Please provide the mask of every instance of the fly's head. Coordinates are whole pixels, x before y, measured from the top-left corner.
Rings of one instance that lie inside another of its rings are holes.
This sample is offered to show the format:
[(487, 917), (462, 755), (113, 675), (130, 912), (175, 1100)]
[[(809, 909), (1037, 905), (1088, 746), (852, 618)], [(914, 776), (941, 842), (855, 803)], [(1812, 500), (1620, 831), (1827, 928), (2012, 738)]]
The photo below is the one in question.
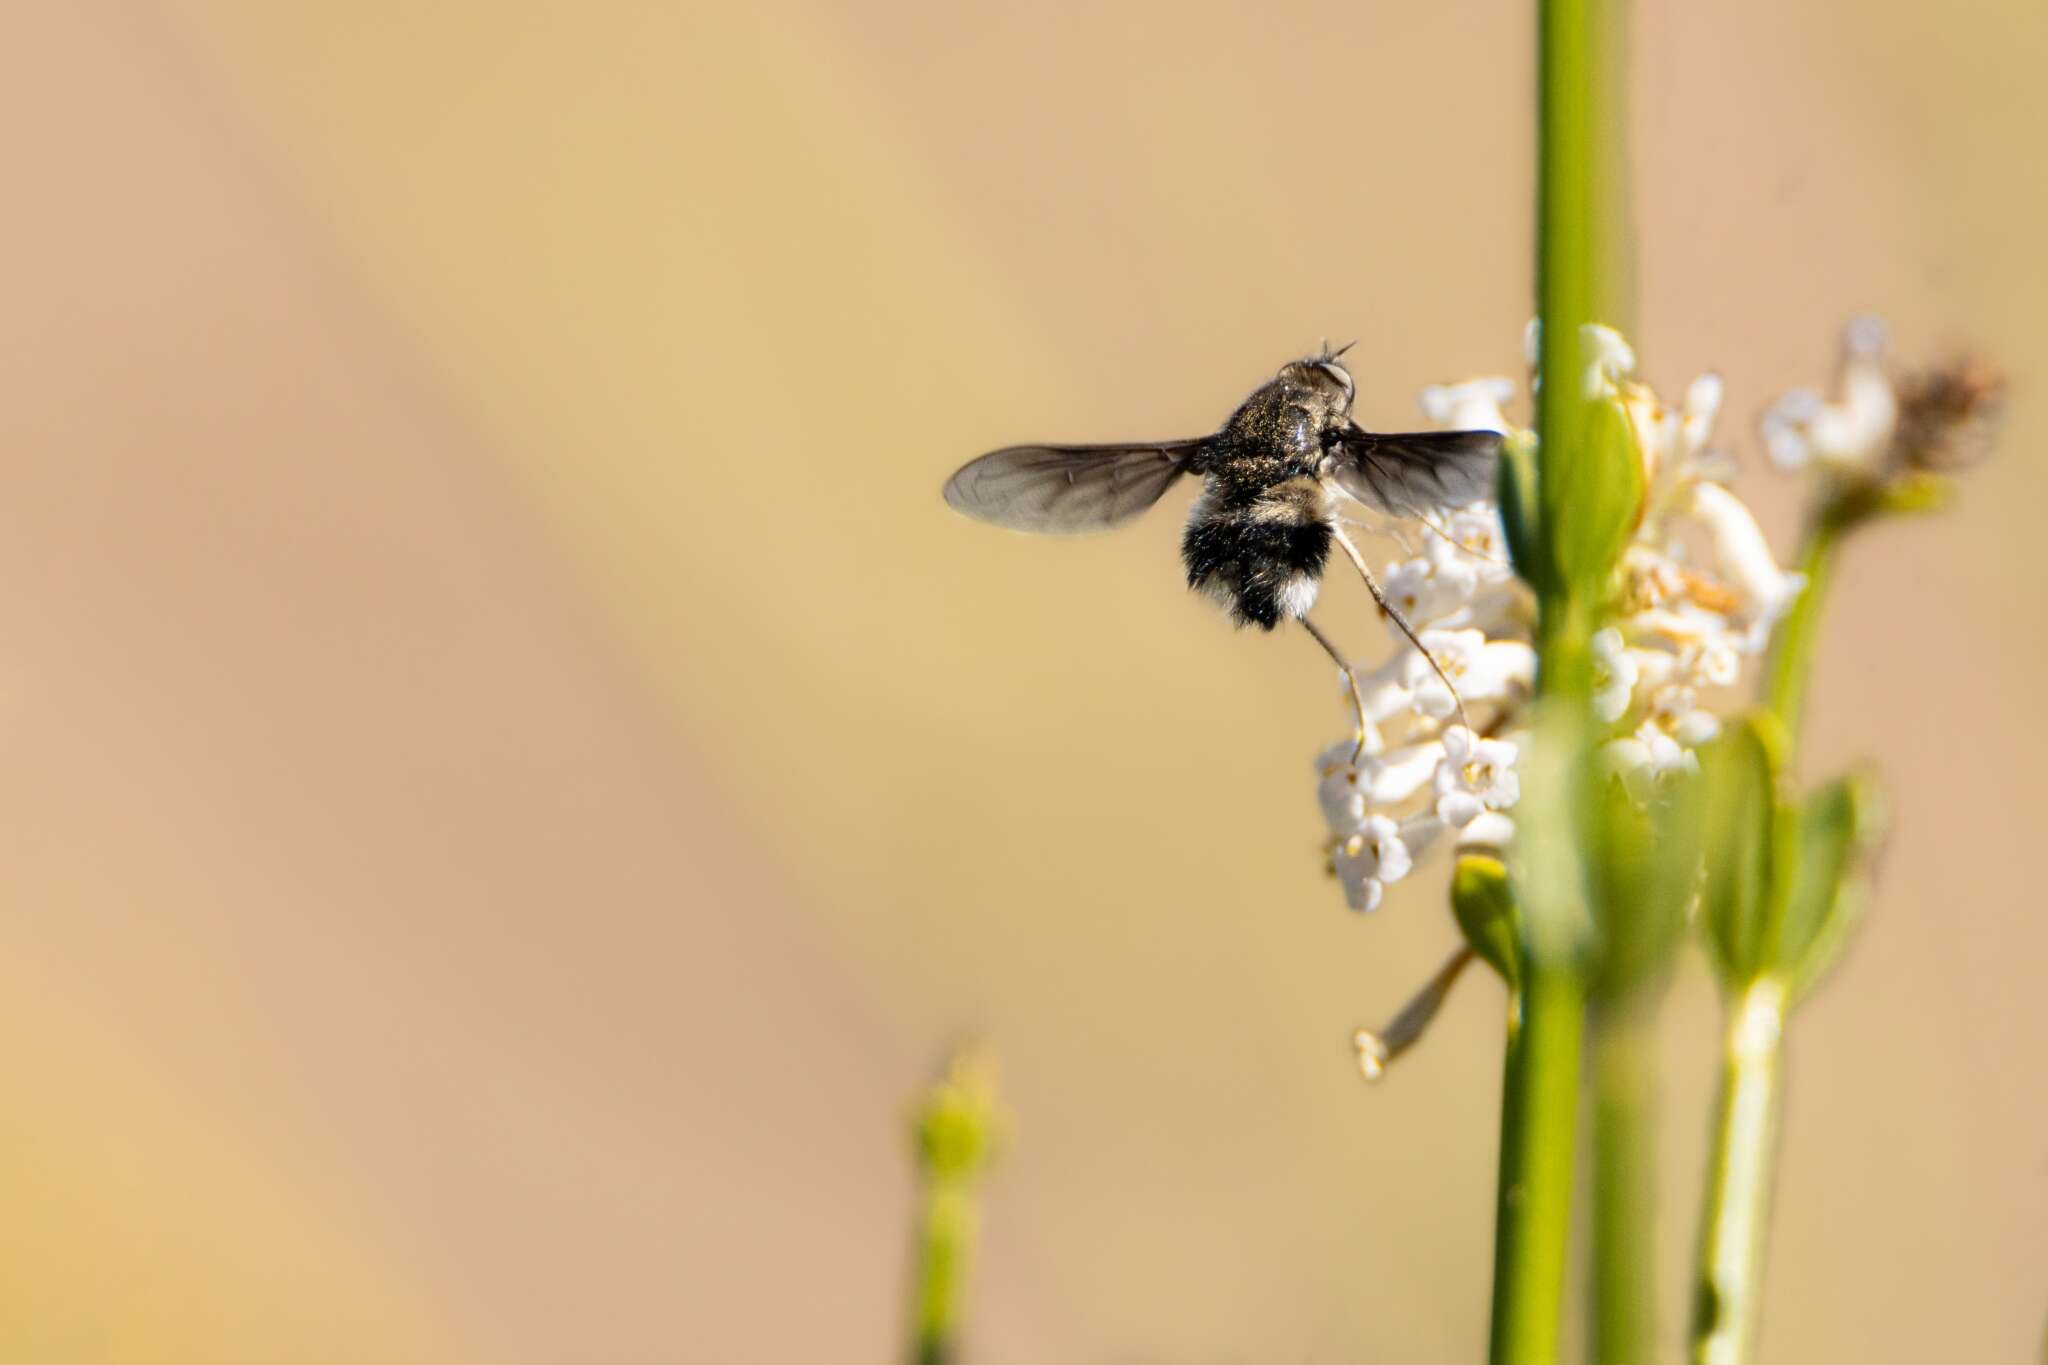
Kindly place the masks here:
[(1341, 359), (1342, 351), (1326, 351), (1292, 362), (1280, 369), (1277, 380), (1290, 391), (1294, 401), (1306, 410), (1321, 432), (1335, 431), (1348, 425), (1355, 389), (1351, 375)]

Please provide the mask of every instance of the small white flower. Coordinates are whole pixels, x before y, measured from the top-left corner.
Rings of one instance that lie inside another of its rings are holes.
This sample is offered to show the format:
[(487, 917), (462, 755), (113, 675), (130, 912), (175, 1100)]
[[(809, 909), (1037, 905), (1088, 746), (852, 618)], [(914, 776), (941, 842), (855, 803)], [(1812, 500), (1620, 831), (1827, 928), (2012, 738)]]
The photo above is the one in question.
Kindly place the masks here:
[(1443, 536), (1432, 540), (1432, 553), (1476, 558), (1489, 562), (1505, 562), (1508, 553), (1498, 511), (1488, 504), (1484, 509), (1467, 507), (1454, 512), (1444, 524), (1443, 529), (1450, 543), (1446, 545)]
[(1658, 726), (1654, 720), (1646, 720), (1632, 736), (1612, 741), (1604, 748), (1607, 760), (1634, 800), (1645, 804), (1654, 796), (1659, 786), (1673, 773), (1698, 771), (1698, 757)]
[(1635, 373), (1636, 359), (1632, 347), (1618, 330), (1603, 324), (1587, 323), (1581, 329), (1583, 356), (1587, 367), (1584, 382), (1584, 396), (1588, 399), (1619, 396), (1621, 386)]
[(1677, 670), (1677, 661), (1672, 654), (1659, 650), (1642, 649), (1631, 647), (1627, 655), (1636, 672), (1638, 692), (1646, 692), (1661, 687), (1673, 677)]
[(1445, 522), (1428, 527), (1427, 556), (1439, 577), (1447, 586), (1454, 585), (1468, 599), (1478, 588), (1502, 586), (1514, 577), (1498, 512), (1490, 504), (1482, 508), (1465, 508), (1452, 513)]
[[(1605, 324), (1587, 323), (1581, 327), (1581, 342), (1587, 367), (1584, 379), (1584, 393), (1587, 398), (1614, 396), (1620, 384), (1634, 374), (1636, 361), (1632, 347), (1618, 330)], [(1540, 390), (1543, 328), (1541, 317), (1533, 317), (1525, 327), (1523, 339), (1524, 359), (1530, 371), (1532, 391)]]
[(1432, 740), (1413, 744), (1391, 751), (1383, 760), (1370, 785), (1369, 798), (1376, 806), (1389, 806), (1405, 801), (1428, 782), (1440, 758), (1442, 747), (1440, 742)]
[(1438, 817), (1448, 826), (1461, 829), (1484, 811), (1484, 807), (1478, 797), (1469, 792), (1461, 791), (1452, 791), (1440, 797), (1437, 804)]
[(1437, 840), (1449, 828), (1432, 810), (1424, 809), (1413, 814), (1400, 822), (1399, 828), (1401, 840), (1413, 862), (1424, 857)]
[(1514, 397), (1514, 381), (1504, 378), (1490, 377), (1473, 379), (1454, 384), (1424, 387), (1420, 396), (1420, 408), (1430, 421), (1448, 430), (1489, 430), (1506, 433), (1514, 429), (1503, 413), (1504, 405)]
[(1485, 811), (1459, 830), (1458, 848), (1463, 849), (1480, 849), (1503, 850), (1513, 842), (1515, 827), (1512, 818), (1500, 812)]
[(1681, 650), (1677, 663), (1677, 670), (1698, 685), (1716, 687), (1732, 686), (1740, 679), (1743, 640), (1723, 631), (1699, 639)]
[(1383, 574), (1381, 587), (1389, 602), (1411, 623), (1436, 620), (1451, 614), (1471, 595), (1478, 575), (1466, 564), (1442, 564), (1433, 556), (1402, 561), (1388, 568)]
[[(1457, 689), (1457, 696), (1468, 703), (1501, 699), (1534, 681), (1535, 657), (1532, 647), (1519, 640), (1489, 640), (1479, 629), (1425, 629), (1419, 632), (1422, 644)], [(1456, 699), (1428, 660), (1411, 649), (1402, 657), (1414, 706), (1426, 717), (1443, 721), (1457, 712)]]
[(1593, 710), (1601, 722), (1612, 723), (1620, 719), (1630, 708), (1639, 672), (1637, 664), (1625, 646), (1619, 630), (1609, 626), (1596, 633), (1591, 640), (1594, 678)]
[(1359, 831), (1340, 843), (1333, 856), (1333, 864), (1346, 893), (1347, 901), (1355, 910), (1368, 911), (1378, 907), (1384, 885), (1404, 878), (1412, 867), (1411, 856), (1398, 825), (1387, 816), (1373, 815), (1366, 818)]
[(1484, 812), (1513, 806), (1519, 798), (1519, 779), (1513, 767), (1518, 746), (1506, 740), (1482, 739), (1460, 725), (1445, 730), (1442, 745), (1443, 758), (1435, 769), (1436, 814), (1447, 825), (1463, 828)]
[(1821, 396), (1812, 389), (1796, 388), (1785, 392), (1764, 414), (1759, 422), (1760, 434), (1767, 454), (1776, 465), (1787, 471), (1797, 471), (1809, 463), (1812, 453), (1806, 430), (1825, 407)]
[(1342, 876), (1346, 869), (1360, 877), (1368, 877), (1391, 883), (1406, 876), (1412, 865), (1409, 849), (1403, 839), (1399, 825), (1389, 817), (1375, 814), (1367, 817), (1360, 829), (1340, 846), (1336, 856)]
[(1679, 445), (1678, 453), (1681, 461), (1691, 461), (1704, 453), (1724, 396), (1724, 385), (1719, 375), (1708, 373), (1697, 377), (1688, 388), (1680, 412)]
[(1442, 744), (1432, 739), (1379, 754), (1367, 754), (1353, 761), (1353, 744), (1339, 743), (1325, 750), (1318, 761), (1318, 801), (1331, 832), (1341, 839), (1363, 830), (1371, 809), (1395, 805), (1407, 800), (1429, 782), (1441, 758)]
[(1351, 745), (1339, 745), (1345, 752), (1341, 761), (1321, 765), (1317, 796), (1327, 826), (1335, 836), (1343, 838), (1356, 831), (1366, 818), (1368, 783), (1365, 766), (1374, 760), (1368, 757), (1355, 764), (1350, 761)]
[(1707, 446), (1722, 399), (1722, 383), (1717, 375), (1707, 374), (1694, 379), (1678, 409), (1667, 408), (1647, 385), (1632, 381), (1621, 384), (1616, 394), (1627, 414), (1638, 443), (1650, 489), (1646, 501), (1653, 517), (1667, 500), (1671, 490), (1704, 477), (1713, 477), (1718, 471), (1710, 467)]
[(1689, 510), (1709, 531), (1718, 565), (1744, 600), (1752, 620), (1776, 621), (1788, 610), (1805, 586), (1805, 575), (1780, 569), (1764, 535), (1747, 506), (1729, 490), (1717, 484), (1703, 482), (1694, 486)]
[(1875, 318), (1858, 318), (1844, 330), (1836, 400), (1830, 403), (1811, 390), (1797, 389), (1787, 393), (1763, 417), (1760, 430), (1770, 457), (1781, 467), (1792, 471), (1812, 462), (1845, 473), (1869, 472), (1887, 449), (1897, 425), (1899, 401), (1884, 363), (1885, 329)]
[(1345, 877), (1340, 869), (1339, 878), (1349, 908), (1360, 913), (1368, 913), (1377, 909), (1383, 898), (1384, 884), (1379, 880), (1368, 877)]
[(1622, 563), (1630, 597), (1640, 607), (1666, 607), (1684, 599), (1685, 579), (1682, 570), (1663, 551), (1641, 543), (1630, 545), (1624, 552)]
[(1713, 714), (1699, 707), (1694, 689), (1683, 686), (1672, 686), (1661, 689), (1652, 697), (1649, 709), (1650, 721), (1688, 748), (1711, 741), (1720, 731), (1719, 721)]

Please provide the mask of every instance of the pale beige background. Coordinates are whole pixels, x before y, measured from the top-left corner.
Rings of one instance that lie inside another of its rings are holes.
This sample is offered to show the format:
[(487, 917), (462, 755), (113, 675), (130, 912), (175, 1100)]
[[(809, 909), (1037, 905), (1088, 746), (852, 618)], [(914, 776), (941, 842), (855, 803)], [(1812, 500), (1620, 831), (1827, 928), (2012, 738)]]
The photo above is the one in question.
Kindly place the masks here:
[[(906, 1201), (901, 1104), (949, 1039), (976, 1030), (1000, 1049), (1017, 1141), (991, 1192), (973, 1335), (979, 1363), (1472, 1360), (1483, 1338), (1500, 1002), (1476, 977), (1416, 1059), (1368, 1091), (1346, 1051), (1453, 942), (1433, 871), (1358, 921), (1318, 877), (1308, 758), (1341, 724), (1325, 667), (1304, 642), (1237, 636), (1177, 585), (1171, 511), (1119, 537), (1046, 546), (950, 519), (935, 488), (958, 458), (1006, 440), (1197, 432), (1290, 353), (1355, 334), (1364, 416), (1406, 422), (1419, 383), (1515, 366), (1527, 305), (1530, 22), (1524, 4), (779, 5), (27, 0), (0, 39), (0, 893), (0, 1355), (26, 1361), (881, 1361), (893, 1355)], [(1667, 387), (1710, 365), (1730, 378), (1734, 438), (1777, 386), (1821, 377), (1840, 318), (1878, 308), (1914, 352), (1974, 339), (2008, 361), (2020, 386), (2007, 446), (1950, 515), (1858, 546), (1824, 648), (1813, 765), (1880, 756), (1899, 815), (1879, 912), (1845, 971), (1800, 1019), (1765, 1347), (1771, 1361), (2019, 1360), (2035, 1348), (2048, 1296), (2048, 1103), (2040, 840), (2043, 362), (2041, 6), (1644, 4), (1638, 34), (1642, 354)], [(1675, 1337), (1704, 1116), (1713, 1000), (1695, 966), (1670, 1011), (1666, 1333)], [(1787, 531), (1787, 487), (1760, 472), (1745, 485)], [(1365, 638), (1358, 594), (1337, 588), (1332, 619)]]

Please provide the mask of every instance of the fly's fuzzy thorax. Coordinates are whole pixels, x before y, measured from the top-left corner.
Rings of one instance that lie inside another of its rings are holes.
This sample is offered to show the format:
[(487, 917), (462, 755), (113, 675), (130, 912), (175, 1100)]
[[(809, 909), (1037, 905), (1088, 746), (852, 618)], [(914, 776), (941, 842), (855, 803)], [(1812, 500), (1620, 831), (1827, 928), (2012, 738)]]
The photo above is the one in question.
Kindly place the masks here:
[(1257, 476), (1268, 482), (1293, 474), (1312, 472), (1323, 454), (1325, 434), (1342, 420), (1335, 392), (1325, 383), (1314, 384), (1288, 377), (1294, 366), (1247, 398), (1233, 414), (1219, 435), (1214, 468), (1223, 469), (1242, 465), (1245, 477)]

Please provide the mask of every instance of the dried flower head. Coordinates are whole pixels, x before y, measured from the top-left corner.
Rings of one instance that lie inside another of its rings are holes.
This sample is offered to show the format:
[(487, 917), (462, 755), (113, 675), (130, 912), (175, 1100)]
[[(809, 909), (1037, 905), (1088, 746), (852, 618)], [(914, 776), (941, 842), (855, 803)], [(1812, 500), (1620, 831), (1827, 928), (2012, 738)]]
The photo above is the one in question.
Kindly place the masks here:
[(2001, 418), (2007, 384), (2002, 370), (1980, 356), (1962, 356), (1948, 364), (1902, 377), (1897, 384), (1898, 418), (1891, 445), (1890, 460), (1897, 467), (1941, 474), (1957, 473), (1976, 465), (1988, 454)]
[(1767, 451), (1782, 468), (1798, 469), (1813, 465), (1845, 483), (1869, 485), (1916, 473), (1950, 474), (1974, 465), (1988, 452), (2002, 408), (2006, 385), (2000, 369), (1981, 358), (1966, 356), (1928, 370), (1900, 373), (1887, 363), (1885, 327), (1874, 318), (1859, 318), (1845, 328), (1834, 398), (1826, 399), (1809, 389), (1791, 389), (1765, 413), (1760, 428)]

